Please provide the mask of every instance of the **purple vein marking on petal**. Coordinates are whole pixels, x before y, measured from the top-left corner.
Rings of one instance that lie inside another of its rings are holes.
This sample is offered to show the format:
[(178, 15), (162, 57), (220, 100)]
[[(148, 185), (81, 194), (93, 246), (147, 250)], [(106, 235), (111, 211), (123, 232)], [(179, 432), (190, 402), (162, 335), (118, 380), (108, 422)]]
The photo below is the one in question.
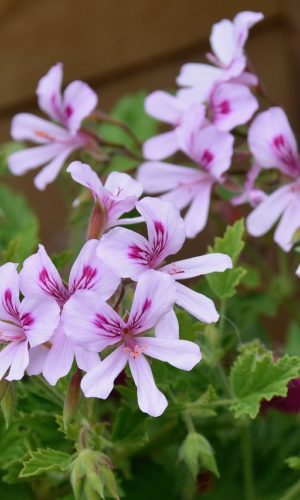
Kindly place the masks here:
[(131, 320), (129, 325), (128, 323), (128, 330), (131, 330), (136, 329), (141, 327), (143, 322), (143, 316), (147, 310), (151, 307), (152, 302), (150, 298), (146, 298), (144, 302), (140, 312), (133, 315), (132, 319)]
[(40, 287), (44, 293), (54, 298), (58, 303), (58, 304), (63, 305), (69, 297), (69, 293), (66, 287), (62, 286), (53, 279), (48, 273), (47, 269), (43, 268), (39, 275)]
[(150, 260), (149, 249), (147, 248), (142, 248), (135, 244), (129, 246), (128, 257), (134, 260), (139, 262), (139, 264), (144, 265), (149, 265)]
[[(121, 323), (116, 320), (112, 319), (109, 319), (103, 315), (97, 312), (96, 317), (93, 321), (93, 324), (102, 331), (100, 334), (107, 338), (121, 336), (123, 329)], [(104, 331), (107, 333), (105, 334), (102, 333)]]
[(74, 111), (71, 105), (67, 105), (64, 110), (64, 117), (66, 121), (71, 117)]
[(10, 289), (6, 289), (4, 293), (4, 301), (2, 298), (2, 304), (4, 308), (7, 312), (9, 314), (16, 319), (19, 320), (19, 312), (15, 304), (13, 304), (12, 299), (12, 293)]
[(211, 150), (205, 149), (201, 157), (200, 162), (201, 166), (204, 168), (208, 171), (210, 170), (210, 165), (214, 158), (214, 154), (210, 151)]
[(165, 248), (168, 241), (168, 232), (160, 221), (154, 221), (155, 236), (150, 246), (142, 248), (135, 244), (129, 246), (128, 251), (128, 257), (136, 261), (141, 265), (147, 266), (149, 268), (154, 268), (159, 263), (158, 261), (159, 257)]
[(93, 268), (89, 265), (85, 265), (83, 268), (81, 275), (73, 282), (70, 292), (72, 295), (76, 290), (83, 289), (92, 289), (95, 285), (95, 279), (98, 273), (97, 269)]
[(299, 163), (290, 145), (282, 133), (273, 138), (272, 145), (275, 150), (275, 154), (291, 169), (291, 173), (295, 173), (299, 172)]
[(22, 315), (20, 319), (24, 330), (28, 329), (34, 323), (34, 319), (31, 314), (32, 313), (28, 312)]
[(164, 226), (161, 222), (162, 221), (154, 221), (154, 227), (156, 235), (156, 236), (152, 244), (151, 253), (151, 262), (154, 268), (154, 266), (156, 261), (165, 248), (167, 244), (168, 240), (168, 232)]

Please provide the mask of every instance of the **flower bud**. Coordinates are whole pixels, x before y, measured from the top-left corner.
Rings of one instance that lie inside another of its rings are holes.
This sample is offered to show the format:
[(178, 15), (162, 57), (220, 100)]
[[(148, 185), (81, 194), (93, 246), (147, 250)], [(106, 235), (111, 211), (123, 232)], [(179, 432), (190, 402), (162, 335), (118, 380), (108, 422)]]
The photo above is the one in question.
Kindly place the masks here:
[(75, 415), (81, 400), (81, 392), (80, 385), (82, 377), (81, 370), (77, 369), (77, 370), (73, 375), (69, 381), (68, 388), (64, 404), (63, 415), (63, 420), (65, 429), (67, 429), (69, 423)]

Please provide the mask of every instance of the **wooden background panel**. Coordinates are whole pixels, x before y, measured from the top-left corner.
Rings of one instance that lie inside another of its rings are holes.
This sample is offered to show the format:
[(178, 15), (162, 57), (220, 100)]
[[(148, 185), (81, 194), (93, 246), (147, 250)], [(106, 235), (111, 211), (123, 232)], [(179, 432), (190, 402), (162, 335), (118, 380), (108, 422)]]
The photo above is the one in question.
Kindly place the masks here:
[(66, 64), (66, 79), (79, 78), (92, 80), (163, 55), (167, 53), (173, 53), (207, 38), (212, 23), (225, 16), (230, 18), (241, 9), (263, 10), (268, 19), (280, 14), (280, 0), (267, 1), (251, 0), (246, 1), (232, 0), (226, 2), (218, 0), (125, 0), (1, 0), (0, 15), (0, 59), (2, 71), (0, 85), (0, 110), (25, 101), (31, 97), (38, 78), (55, 62), (62, 61)]

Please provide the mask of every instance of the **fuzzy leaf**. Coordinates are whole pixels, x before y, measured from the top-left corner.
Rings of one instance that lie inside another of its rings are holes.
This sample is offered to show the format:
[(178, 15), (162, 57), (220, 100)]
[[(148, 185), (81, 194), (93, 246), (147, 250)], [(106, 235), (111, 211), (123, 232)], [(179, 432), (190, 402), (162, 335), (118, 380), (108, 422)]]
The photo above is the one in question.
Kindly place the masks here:
[(193, 432), (189, 433), (181, 446), (179, 452), (179, 458), (185, 462), (195, 480), (201, 466), (205, 469), (211, 471), (217, 476), (219, 476), (219, 473), (215, 458), (213, 449), (207, 439), (203, 435)]
[(206, 276), (209, 283), (211, 289), (214, 293), (219, 299), (224, 300), (232, 297), (235, 293), (236, 288), (246, 273), (246, 270), (241, 267), (236, 268), (227, 270), (222, 273), (213, 273)]
[(65, 453), (58, 450), (48, 448), (46, 449), (39, 449), (36, 451), (31, 453), (31, 457), (26, 461), (24, 462), (24, 466), (20, 473), (19, 477), (23, 478), (28, 477), (37, 476), (46, 472), (50, 470), (57, 469), (63, 471), (67, 470), (70, 465), (71, 455)]
[[(223, 253), (229, 255), (235, 265), (244, 246), (243, 237), (245, 228), (243, 219), (241, 219), (232, 226), (228, 227), (223, 237), (219, 237), (215, 238), (213, 247), (209, 247), (209, 252), (214, 252)], [(236, 267), (232, 269), (229, 269), (222, 273), (212, 273), (207, 275), (206, 278), (212, 291), (220, 300), (224, 300), (233, 296), (237, 286), (245, 275), (247, 271), (241, 267)]]
[(231, 226), (228, 226), (223, 237), (215, 237), (214, 244), (213, 248), (210, 248), (210, 251), (218, 252), (227, 254), (231, 257), (234, 264), (236, 263), (243, 249), (245, 244), (243, 240), (243, 236), (245, 231), (244, 219), (240, 219)]
[(231, 409), (237, 418), (243, 415), (247, 415), (252, 418), (256, 417), (259, 411), (260, 403), (263, 399), (270, 400), (275, 396), (285, 396), (287, 393), (287, 385), (290, 380), (297, 377), (300, 371), (300, 358), (286, 355), (277, 361), (274, 361), (271, 351), (260, 355), (258, 351), (252, 350), (246, 351), (239, 356), (232, 367), (230, 375), (230, 383), (236, 399), (231, 405)]

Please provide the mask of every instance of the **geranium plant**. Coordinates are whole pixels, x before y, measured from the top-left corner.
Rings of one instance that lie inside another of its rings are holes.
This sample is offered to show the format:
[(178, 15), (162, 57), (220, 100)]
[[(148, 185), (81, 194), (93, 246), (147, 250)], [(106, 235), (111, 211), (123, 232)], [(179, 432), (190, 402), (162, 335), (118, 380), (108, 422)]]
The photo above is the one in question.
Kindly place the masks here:
[[(55, 64), (39, 82), (36, 91), (40, 110), (47, 118), (22, 112), (12, 119), (11, 134), (14, 141), (2, 147), (1, 164), (2, 178), (42, 167), (33, 182), (42, 191), (59, 176), (70, 216), (64, 251), (51, 256), (38, 237), (38, 219), (22, 196), (2, 184), (0, 188), (1, 227), (0, 244), (0, 401), (1, 407), (0, 498), (93, 500), (98, 498), (159, 499), (290, 500), (300, 498), (300, 440), (298, 429), (300, 406), (300, 319), (298, 301), (300, 206), (300, 161), (296, 139), (284, 110), (270, 103), (244, 49), (251, 28), (263, 19), (263, 14), (246, 11), (212, 25), (208, 63), (187, 63), (180, 69), (173, 92), (140, 93), (122, 98), (109, 115), (99, 108), (97, 95), (85, 82), (73, 81), (62, 91), (63, 65)], [(70, 203), (69, 185), (76, 194)]]

